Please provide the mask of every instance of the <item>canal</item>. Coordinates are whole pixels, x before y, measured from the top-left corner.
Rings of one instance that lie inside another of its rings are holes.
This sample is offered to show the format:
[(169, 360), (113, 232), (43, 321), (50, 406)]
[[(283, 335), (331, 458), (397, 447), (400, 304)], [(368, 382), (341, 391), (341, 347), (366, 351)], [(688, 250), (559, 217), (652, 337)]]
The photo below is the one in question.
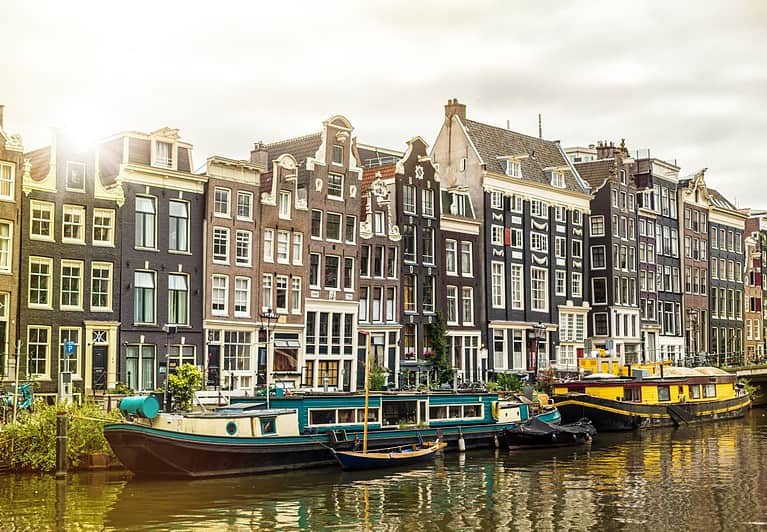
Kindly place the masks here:
[(90, 529), (259, 530), (279, 529), (412, 530), (526, 529), (545, 530), (740, 530), (767, 526), (767, 410), (757, 408), (741, 420), (677, 429), (662, 429), (633, 434), (600, 434), (589, 448), (561, 449), (554, 452), (523, 452), (471, 451), (463, 456), (451, 453), (415, 470), (344, 473), (332, 468), (273, 475), (196, 481), (135, 481), (125, 472), (82, 473), (58, 483), (50, 476), (0, 476), (0, 530)]

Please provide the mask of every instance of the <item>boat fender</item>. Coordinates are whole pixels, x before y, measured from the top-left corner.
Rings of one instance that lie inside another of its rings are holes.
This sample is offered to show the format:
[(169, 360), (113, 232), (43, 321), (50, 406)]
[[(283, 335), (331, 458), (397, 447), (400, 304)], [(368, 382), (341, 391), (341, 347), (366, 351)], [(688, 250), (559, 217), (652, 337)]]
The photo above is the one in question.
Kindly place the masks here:
[(500, 417), (500, 406), (499, 401), (493, 401), (492, 404), (491, 408), (491, 412), (492, 418), (496, 421), (498, 421)]
[(458, 448), (459, 452), (465, 452), (466, 450), (466, 446), (465, 441), (463, 437), (462, 430), (459, 434), (458, 443)]
[(159, 402), (152, 396), (130, 396), (122, 399), (119, 404), (119, 410), (124, 417), (134, 416), (146, 419), (154, 419), (159, 414)]

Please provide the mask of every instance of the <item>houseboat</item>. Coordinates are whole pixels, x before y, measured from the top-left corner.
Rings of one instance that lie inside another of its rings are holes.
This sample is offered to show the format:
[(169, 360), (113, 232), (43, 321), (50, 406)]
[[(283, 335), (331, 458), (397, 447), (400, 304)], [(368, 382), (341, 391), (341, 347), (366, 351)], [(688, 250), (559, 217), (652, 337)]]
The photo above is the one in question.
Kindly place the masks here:
[[(115, 453), (126, 467), (139, 476), (194, 478), (248, 474), (321, 466), (335, 463), (331, 449), (351, 450), (358, 448), (364, 432), (364, 395), (326, 393), (271, 398), (269, 409), (259, 401), (243, 402), (209, 412), (191, 413), (159, 413), (153, 408), (141, 408), (139, 399), (127, 402), (121, 410), (126, 418), (124, 422), (105, 425), (104, 434)], [(447, 444), (447, 450), (457, 449), (461, 439), (467, 448), (498, 445), (502, 431), (535, 415), (530, 405), (520, 401), (500, 400), (497, 394), (437, 392), (433, 393), (390, 393), (370, 394), (368, 415), (368, 445), (372, 449), (412, 444), (422, 440), (440, 439)], [(537, 414), (546, 421), (557, 422), (561, 419), (556, 408), (548, 408)]]
[(554, 402), (561, 414), (564, 423), (573, 422), (585, 417), (591, 421), (598, 431), (622, 431), (654, 427), (677, 426), (686, 424), (742, 417), (751, 405), (751, 397), (736, 383), (737, 377), (717, 368), (704, 367), (695, 369), (661, 366), (660, 373), (653, 375), (643, 370), (634, 370), (631, 377), (621, 377), (611, 374), (593, 374), (578, 381), (555, 384), (553, 392)]

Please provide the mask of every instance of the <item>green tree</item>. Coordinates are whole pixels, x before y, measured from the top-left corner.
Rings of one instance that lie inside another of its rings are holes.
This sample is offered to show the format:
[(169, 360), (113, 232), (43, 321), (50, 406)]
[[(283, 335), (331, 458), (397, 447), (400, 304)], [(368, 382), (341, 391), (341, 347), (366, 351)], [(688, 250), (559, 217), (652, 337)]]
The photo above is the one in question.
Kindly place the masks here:
[(438, 309), (436, 316), (429, 329), (429, 335), (431, 342), (431, 346), (434, 354), (431, 357), (436, 378), (438, 382), (435, 384), (440, 384), (451, 381), (453, 374), (452, 368), (448, 359), (447, 338), (447, 330), (446, 323), (442, 311)]
[(174, 408), (187, 411), (192, 409), (194, 396), (194, 392), (201, 389), (202, 381), (202, 373), (197, 366), (190, 364), (184, 364), (176, 368), (175, 372), (170, 374), (168, 378), (168, 390), (172, 397)]
[(380, 391), (384, 389), (387, 382), (387, 378), (388, 370), (385, 368), (373, 362), (371, 368), (369, 376), (369, 389), (372, 391)]

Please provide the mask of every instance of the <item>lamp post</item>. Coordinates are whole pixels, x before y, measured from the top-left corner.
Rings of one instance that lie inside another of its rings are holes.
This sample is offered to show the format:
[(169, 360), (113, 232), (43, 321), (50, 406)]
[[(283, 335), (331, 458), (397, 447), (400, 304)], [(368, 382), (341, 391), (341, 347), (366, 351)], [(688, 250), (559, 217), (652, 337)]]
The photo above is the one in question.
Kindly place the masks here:
[(545, 336), (545, 325), (540, 321), (535, 325), (533, 327), (533, 335), (535, 346), (535, 357), (533, 361), (532, 367), (533, 371), (533, 377), (536, 382), (537, 380), (539, 365), (539, 360), (540, 344), (543, 340)]
[(262, 321), (262, 328), (265, 328), (266, 335), (265, 348), (266, 352), (265, 371), (266, 397), (266, 403), (267, 409), (270, 408), (270, 358), (269, 354), (270, 340), (270, 335), (279, 316), (274, 313), (271, 308), (267, 308), (266, 311), (260, 314)]
[(165, 324), (162, 328), (166, 335), (165, 350), (165, 375), (163, 397), (163, 406), (167, 412), (170, 411), (170, 406), (168, 403), (168, 381), (170, 368), (169, 363), (170, 348), (169, 341), (170, 336), (175, 335), (176, 331), (176, 326), (167, 324)]

